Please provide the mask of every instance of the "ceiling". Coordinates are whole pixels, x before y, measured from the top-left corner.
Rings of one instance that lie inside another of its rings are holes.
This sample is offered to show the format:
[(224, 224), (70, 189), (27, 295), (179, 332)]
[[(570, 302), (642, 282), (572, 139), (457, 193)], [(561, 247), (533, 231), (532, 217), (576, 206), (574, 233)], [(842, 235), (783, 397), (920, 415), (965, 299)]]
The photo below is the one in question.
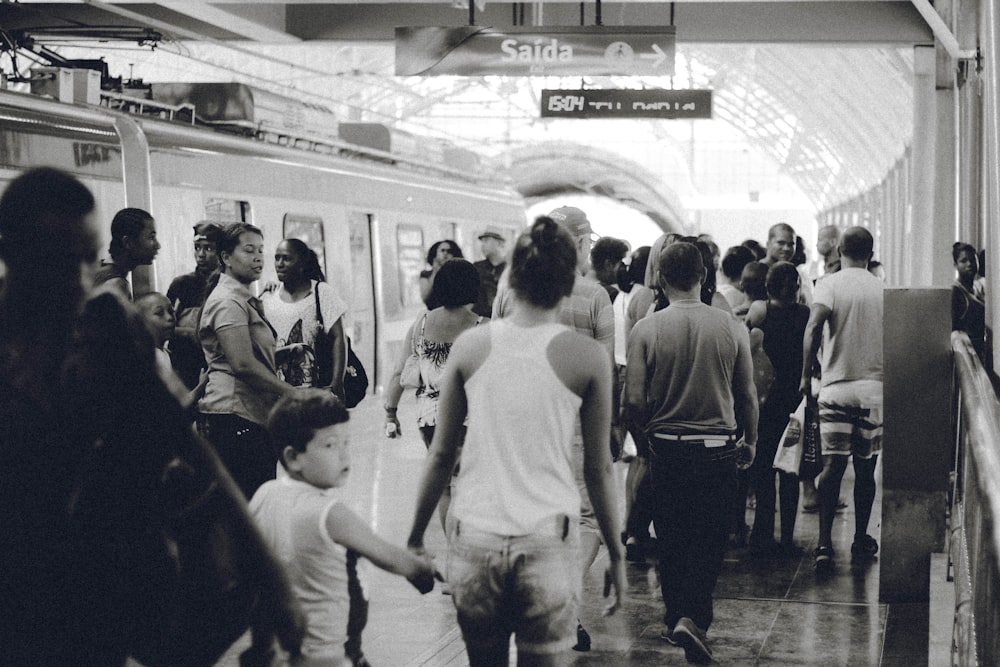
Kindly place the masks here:
[[(723, 123), (773, 160), (816, 211), (838, 204), (878, 183), (904, 151), (911, 138), (913, 44), (934, 42), (931, 32), (911, 2), (817, 0), (812, 2), (657, 2), (493, 4), (476, 0), (471, 15), (465, 0), (360, 4), (352, 1), (208, 3), (203, 1), (50, 3), (24, 0), (0, 5), (0, 26), (7, 35), (29, 34), (39, 43), (68, 57), (105, 57), (114, 72), (160, 81), (237, 80), (328, 106), (344, 119), (384, 123), (412, 133), (446, 138), (493, 161), (529, 200), (569, 191), (589, 192), (623, 201), (668, 227), (683, 219), (683, 200), (699, 189), (687, 136), (696, 130), (676, 121), (602, 122), (566, 121), (539, 118), (539, 95), (542, 88), (712, 88), (714, 120), (694, 123)], [(399, 25), (478, 26), (573, 26), (598, 24), (598, 7), (603, 26), (677, 26), (675, 73), (670, 77), (396, 77), (393, 73), (393, 28)], [(146, 33), (126, 32), (130, 40), (96, 41), (124, 30), (157, 32), (156, 49), (136, 44)]]

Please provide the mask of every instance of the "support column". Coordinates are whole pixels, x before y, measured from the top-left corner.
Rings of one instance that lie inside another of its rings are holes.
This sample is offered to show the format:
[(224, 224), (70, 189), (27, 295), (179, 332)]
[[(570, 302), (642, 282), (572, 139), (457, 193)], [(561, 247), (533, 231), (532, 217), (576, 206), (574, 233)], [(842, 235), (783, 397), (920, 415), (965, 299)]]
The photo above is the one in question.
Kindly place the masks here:
[(913, 134), (910, 189), (911, 214), (906, 228), (903, 285), (915, 287), (944, 286), (952, 282), (951, 245), (954, 239), (955, 202), (954, 131), (954, 105), (951, 89), (939, 89), (939, 65), (935, 48), (930, 46), (917, 46), (914, 50), (914, 130)]
[(881, 602), (928, 602), (931, 554), (944, 549), (945, 520), (952, 440), (950, 411), (951, 405), (950, 288), (923, 289), (887, 288), (884, 293), (884, 434), (882, 462), (882, 522), (879, 561), (879, 597)]

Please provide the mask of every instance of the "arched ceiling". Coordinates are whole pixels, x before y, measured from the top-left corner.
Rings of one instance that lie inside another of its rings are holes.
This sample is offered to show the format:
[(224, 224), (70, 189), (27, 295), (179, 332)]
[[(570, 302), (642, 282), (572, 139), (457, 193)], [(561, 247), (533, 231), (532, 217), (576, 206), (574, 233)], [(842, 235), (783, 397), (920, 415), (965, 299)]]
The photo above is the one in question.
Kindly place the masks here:
[[(538, 118), (542, 88), (712, 88), (715, 120), (694, 123), (725, 123), (775, 161), (817, 211), (842, 202), (877, 184), (904, 151), (912, 133), (912, 41), (916, 33), (908, 3), (776, 3), (791, 17), (800, 5), (874, 8), (885, 5), (900, 18), (900, 42), (847, 44), (788, 43), (774, 27), (775, 43), (765, 43), (758, 34), (756, 43), (678, 43), (674, 77), (394, 77), (392, 42), (302, 41), (279, 24), (267, 19), (278, 5), (251, 2), (238, 6), (202, 2), (110, 3), (91, 1), (72, 11), (74, 5), (31, 2), (0, 7), (0, 28), (39, 24), (42, 19), (60, 25), (102, 25), (112, 22), (167, 31), (156, 49), (62, 38), (44, 42), (67, 58), (105, 57), (113, 74), (138, 76), (150, 81), (238, 81), (328, 106), (345, 120), (380, 122), (413, 133), (445, 138), (489, 158), (527, 198), (578, 190), (606, 195), (646, 212), (665, 225), (682, 217), (682, 200), (698, 189), (692, 178), (693, 153), (684, 138), (686, 125), (677, 121), (602, 121), (581, 127), (580, 122)], [(721, 11), (735, 13), (748, 3), (712, 3)], [(792, 25), (793, 35), (806, 33)], [(231, 41), (235, 37), (259, 42)]]

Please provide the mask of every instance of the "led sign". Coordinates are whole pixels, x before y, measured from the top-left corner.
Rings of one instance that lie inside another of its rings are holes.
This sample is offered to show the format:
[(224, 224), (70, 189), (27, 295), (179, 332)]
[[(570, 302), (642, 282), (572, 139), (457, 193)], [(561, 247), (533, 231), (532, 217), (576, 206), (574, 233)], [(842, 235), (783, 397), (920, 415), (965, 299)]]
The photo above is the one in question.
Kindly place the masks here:
[(572, 118), (648, 118), (671, 119), (712, 118), (712, 90), (610, 90), (606, 89), (560, 90), (545, 89), (541, 91), (541, 103), (540, 116), (545, 117)]

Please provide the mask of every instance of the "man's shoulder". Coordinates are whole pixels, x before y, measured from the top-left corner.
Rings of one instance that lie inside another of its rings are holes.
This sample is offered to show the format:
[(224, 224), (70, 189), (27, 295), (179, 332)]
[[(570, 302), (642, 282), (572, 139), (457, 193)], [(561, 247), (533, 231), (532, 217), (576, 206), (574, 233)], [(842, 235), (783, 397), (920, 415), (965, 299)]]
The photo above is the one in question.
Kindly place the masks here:
[(598, 282), (594, 279), (586, 276), (582, 276), (578, 275), (575, 280), (573, 290), (573, 296), (584, 296), (588, 298), (598, 298), (603, 295), (606, 299), (609, 306), (610, 304), (610, 299), (607, 295), (607, 290)]

